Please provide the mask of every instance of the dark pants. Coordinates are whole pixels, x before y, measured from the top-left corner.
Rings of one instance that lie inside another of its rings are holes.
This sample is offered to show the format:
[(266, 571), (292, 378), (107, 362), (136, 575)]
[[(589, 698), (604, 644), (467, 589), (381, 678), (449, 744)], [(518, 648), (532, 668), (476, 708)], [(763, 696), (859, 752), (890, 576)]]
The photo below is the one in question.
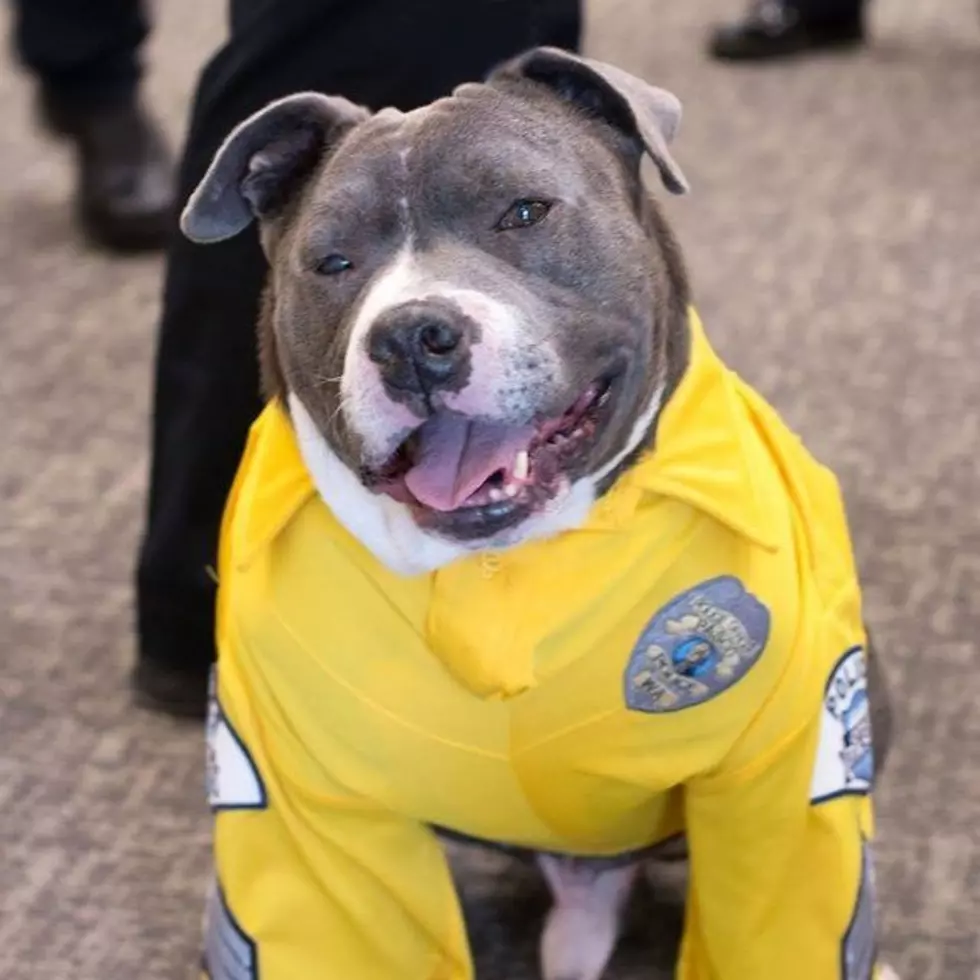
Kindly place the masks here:
[(110, 106), (132, 98), (140, 79), (139, 50), (148, 32), (148, 22), (141, 0), (17, 0), (14, 4), (14, 43), (20, 61), (36, 75), (50, 98), (67, 107), (84, 109)]
[[(173, 668), (203, 673), (212, 663), (214, 584), (208, 569), (214, 564), (220, 516), (251, 422), (260, 409), (255, 338), (258, 298), (266, 270), (253, 227), (235, 240), (203, 247), (175, 238), (169, 254), (157, 359), (148, 521), (139, 559), (137, 586), (140, 656)], [(576, 48), (580, 29), (578, 0), (231, 0), (232, 37), (205, 69), (199, 81), (180, 177), (180, 200), (185, 200), (204, 173), (216, 149), (232, 127), (273, 99), (301, 90), (313, 89), (342, 95), (374, 109), (391, 105), (407, 110), (435, 99), (463, 81), (478, 79), (501, 60), (539, 43)]]

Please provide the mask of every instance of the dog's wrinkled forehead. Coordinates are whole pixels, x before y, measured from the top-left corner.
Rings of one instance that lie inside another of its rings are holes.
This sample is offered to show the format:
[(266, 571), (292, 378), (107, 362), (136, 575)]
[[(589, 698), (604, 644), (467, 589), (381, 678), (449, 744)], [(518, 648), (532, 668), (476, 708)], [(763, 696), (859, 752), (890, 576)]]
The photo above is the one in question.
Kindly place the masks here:
[(579, 205), (592, 196), (618, 192), (600, 143), (583, 138), (580, 124), (570, 115), (551, 112), (486, 86), (472, 84), (428, 106), (405, 114), (388, 108), (358, 126), (338, 148), (317, 179), (302, 217), (308, 226), (318, 223), (370, 226), (375, 241), (398, 232), (411, 235), (414, 244), (423, 249), (442, 236), (488, 231), (504, 209), (517, 198), (561, 199)]
[[(409, 175), (426, 173), (424, 206), (445, 213), (453, 208), (452, 189), (463, 187), (467, 194), (496, 194), (537, 180), (575, 194), (577, 177), (591, 181), (611, 171), (609, 153), (634, 170), (644, 154), (653, 162), (667, 191), (683, 193), (688, 186), (669, 149), (681, 117), (680, 103), (672, 94), (615, 68), (552, 49), (539, 47), (494, 71), (487, 85), (462, 85), (451, 97), (403, 117), (386, 110), (373, 119), (369, 111), (341, 97), (305, 92), (278, 100), (241, 123), (225, 141), (182, 214), (181, 228), (194, 242), (217, 241), (240, 233), (255, 217), (264, 225), (270, 243), (295, 211), (314, 211), (327, 189), (324, 174), (331, 173), (355, 201), (380, 181), (378, 171), (388, 167), (388, 177), (402, 173), (401, 191), (424, 190), (408, 185)], [(373, 179), (364, 180), (363, 168), (369, 168)], [(605, 145), (606, 159), (595, 157)], [(388, 193), (400, 189), (396, 180)]]

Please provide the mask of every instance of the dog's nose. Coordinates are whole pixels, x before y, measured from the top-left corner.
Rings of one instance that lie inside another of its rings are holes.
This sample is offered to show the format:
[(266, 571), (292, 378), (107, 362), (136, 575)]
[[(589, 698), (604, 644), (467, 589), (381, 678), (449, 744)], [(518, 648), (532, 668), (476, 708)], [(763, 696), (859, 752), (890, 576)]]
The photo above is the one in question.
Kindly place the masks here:
[(468, 371), (470, 353), (469, 332), (464, 321), (437, 307), (422, 303), (409, 303), (388, 312), (376, 321), (368, 336), (368, 355), (378, 367), (384, 384), (395, 391), (426, 396), (440, 389), (451, 389), (458, 385)]

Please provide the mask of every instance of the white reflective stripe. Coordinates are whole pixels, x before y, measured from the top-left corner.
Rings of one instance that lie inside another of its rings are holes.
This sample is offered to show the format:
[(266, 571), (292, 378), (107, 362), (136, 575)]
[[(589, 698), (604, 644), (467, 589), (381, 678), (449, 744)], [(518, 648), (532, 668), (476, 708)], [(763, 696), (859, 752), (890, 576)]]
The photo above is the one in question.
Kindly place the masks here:
[(257, 768), (246, 746), (227, 720), (216, 697), (212, 694), (208, 710), (207, 731), (207, 795), (209, 804), (214, 810), (233, 809), (264, 809), (267, 805), (266, 792)]
[(847, 794), (867, 794), (871, 789), (874, 770), (870, 709), (868, 697), (864, 651), (859, 646), (846, 651), (831, 671), (822, 705), (820, 733), (810, 790), (810, 801), (816, 804)]
[(842, 980), (872, 980), (874, 975), (877, 947), (876, 941), (874, 871), (870, 845), (865, 841), (862, 846), (862, 873), (854, 913), (844, 938), (842, 946)]
[(255, 943), (241, 928), (235, 920), (225, 902), (219, 886), (214, 883), (209, 894), (206, 913), (204, 967), (210, 980), (259, 980), (257, 951)]

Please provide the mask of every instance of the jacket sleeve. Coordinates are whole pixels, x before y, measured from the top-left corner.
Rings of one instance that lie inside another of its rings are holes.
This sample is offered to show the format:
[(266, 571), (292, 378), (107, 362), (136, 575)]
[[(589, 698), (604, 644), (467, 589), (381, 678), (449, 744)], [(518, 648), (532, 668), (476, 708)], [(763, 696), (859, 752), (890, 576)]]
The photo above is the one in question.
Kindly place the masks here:
[[(686, 789), (686, 815), (692, 865), (689, 904), (678, 976), (681, 980), (870, 980), (876, 976), (876, 955), (870, 777), (859, 768), (870, 756), (870, 742), (864, 742), (866, 729), (851, 713), (848, 737), (824, 712), (764, 757), (734, 773), (720, 773), (690, 782)], [(860, 715), (860, 695), (849, 706)], [(850, 665), (853, 669), (860, 651), (852, 651)]]
[(211, 980), (289, 980), (326, 975), (371, 980), (473, 980), (465, 933), (447, 862), (439, 842), (426, 826), (319, 785), (314, 790), (297, 784), (296, 775), (307, 762), (290, 758), (288, 766), (279, 765), (282, 746), (275, 730), (252, 712), (240, 688), (226, 683), (212, 703), (208, 728), (209, 801), (214, 813), (214, 877), (206, 905), (203, 972)]

